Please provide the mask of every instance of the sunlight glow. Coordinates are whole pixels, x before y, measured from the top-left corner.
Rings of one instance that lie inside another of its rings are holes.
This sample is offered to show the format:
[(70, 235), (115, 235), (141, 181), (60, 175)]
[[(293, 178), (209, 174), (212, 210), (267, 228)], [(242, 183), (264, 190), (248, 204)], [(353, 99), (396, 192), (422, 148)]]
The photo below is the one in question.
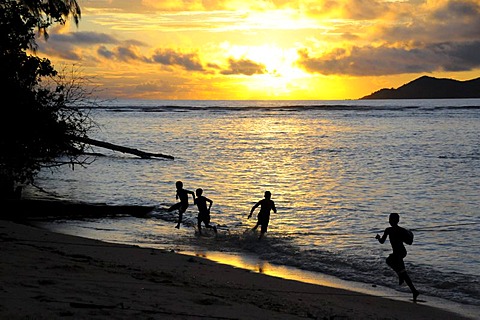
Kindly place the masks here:
[(230, 46), (225, 43), (224, 49), (233, 57), (237, 59), (245, 59), (253, 61), (264, 66), (264, 70), (263, 74), (257, 74), (245, 80), (245, 84), (251, 92), (259, 91), (270, 92), (270, 95), (286, 94), (290, 91), (289, 87), (295, 86), (295, 81), (302, 78), (310, 78), (311, 76), (296, 66), (295, 61), (299, 58), (295, 49), (284, 49), (272, 44), (267, 44), (256, 46)]
[(271, 29), (274, 30), (287, 30), (314, 29), (318, 29), (322, 27), (318, 21), (307, 17), (301, 16), (296, 11), (290, 10), (274, 10), (276, 11), (256, 12), (248, 13), (244, 21), (245, 22), (243, 28), (251, 30)]
[[(475, 11), (480, 9), (474, 2), (467, 1), (470, 10), (460, 10), (447, 14), (452, 8), (447, 1), (431, 1), (421, 5), (413, 1), (382, 1), (378, 2), (352, 1), (243, 1), (237, 0), (215, 1), (148, 0), (108, 1), (87, 1), (82, 4), (82, 18), (78, 26), (68, 21), (66, 25), (51, 28), (49, 41), (42, 41), (38, 52), (48, 58), (55, 64), (69, 64), (82, 65), (105, 89), (106, 95), (113, 97), (161, 99), (297, 99), (357, 99), (383, 88), (395, 88), (421, 75), (469, 80), (478, 76), (478, 66), (473, 53), (462, 61), (457, 61), (454, 74), (450, 71), (453, 57), (465, 55), (459, 49), (475, 52), (472, 24)], [(464, 42), (462, 46), (437, 46), (459, 39)], [(451, 31), (445, 33), (447, 24)], [(422, 13), (411, 16), (410, 12)]]
[(221, 264), (231, 265), (243, 269), (250, 270), (255, 272), (277, 277), (322, 285), (333, 286), (336, 284), (330, 281), (329, 281), (327, 277), (323, 278), (316, 274), (314, 275), (307, 272), (299, 272), (292, 268), (273, 265), (267, 262), (256, 258), (212, 251), (204, 252), (206, 251), (199, 251), (195, 252), (182, 252), (182, 253), (208, 259)]
[(244, 256), (239, 256), (231, 254), (213, 251), (209, 251), (185, 252), (183, 254), (207, 259), (221, 264), (228, 265), (258, 273), (281, 278), (319, 285), (357, 291), (372, 294), (372, 290), (367, 287), (358, 285), (358, 284), (340, 280), (331, 276), (326, 275), (319, 273), (313, 273), (283, 266), (277, 266), (261, 260)]

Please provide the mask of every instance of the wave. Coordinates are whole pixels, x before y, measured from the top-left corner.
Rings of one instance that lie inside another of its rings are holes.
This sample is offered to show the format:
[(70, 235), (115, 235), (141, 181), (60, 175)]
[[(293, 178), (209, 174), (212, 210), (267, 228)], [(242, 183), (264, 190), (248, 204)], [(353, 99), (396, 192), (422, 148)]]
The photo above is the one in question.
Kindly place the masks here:
[(449, 110), (480, 110), (480, 99), (454, 99), (420, 100), (413, 99), (410, 100), (317, 100), (232, 100), (210, 100), (206, 101), (186, 100), (118, 100), (93, 104), (95, 110), (103, 110), (111, 112), (189, 112), (194, 111), (223, 112), (279, 111), (284, 112), (319, 111), (374, 111), (378, 110), (397, 111), (426, 110), (430, 111)]
[[(407, 286), (399, 286), (396, 275), (387, 265), (385, 260), (389, 252), (381, 249), (375, 251), (358, 249), (354, 252), (324, 247), (302, 247), (297, 240), (307, 235), (299, 233), (270, 233), (259, 242), (257, 232), (240, 223), (236, 223), (229, 225), (217, 224), (218, 231), (217, 235), (205, 230), (205, 236), (191, 236), (191, 231), (196, 229), (196, 219), (192, 216), (185, 216), (181, 233), (171, 232), (177, 219), (177, 213), (165, 210), (166, 204), (162, 203), (147, 215), (141, 217), (125, 216), (111, 217), (103, 219), (55, 220), (46, 228), (59, 233), (70, 233), (94, 238), (105, 241), (178, 251), (203, 252), (221, 252), (243, 257), (255, 257), (260, 261), (271, 265), (282, 266), (306, 272), (332, 276), (342, 280), (365, 284), (369, 287), (379, 286), (396, 290), (407, 296), (411, 294)], [(407, 258), (405, 264), (410, 276), (416, 287), (422, 295), (440, 298), (465, 305), (480, 307), (480, 281), (477, 275), (442, 269), (421, 262), (413, 262)], [(474, 227), (479, 222), (458, 223), (453, 227)], [(260, 264), (257, 271), (262, 272), (262, 262)]]
[[(395, 274), (385, 263), (386, 256), (371, 254), (367, 255), (362, 251), (356, 254), (318, 249), (305, 249), (297, 246), (296, 239), (303, 234), (270, 234), (261, 241), (257, 240), (257, 234), (244, 226), (236, 226), (216, 225), (219, 231), (217, 236), (205, 237), (187, 237), (182, 240), (184, 246), (197, 248), (214, 252), (226, 252), (251, 254), (271, 264), (290, 267), (310, 272), (317, 272), (345, 280), (372, 285), (378, 285), (411, 294), (407, 286), (399, 287)], [(442, 271), (427, 265), (411, 263), (407, 258), (405, 262), (409, 273), (418, 290), (427, 295), (445, 299), (459, 303), (480, 306), (480, 282), (477, 276), (455, 272)], [(157, 208), (150, 217), (170, 222), (177, 218), (170, 212)], [(195, 228), (196, 220), (187, 218), (184, 222), (185, 226)], [(478, 223), (458, 224), (461, 226), (479, 224)]]

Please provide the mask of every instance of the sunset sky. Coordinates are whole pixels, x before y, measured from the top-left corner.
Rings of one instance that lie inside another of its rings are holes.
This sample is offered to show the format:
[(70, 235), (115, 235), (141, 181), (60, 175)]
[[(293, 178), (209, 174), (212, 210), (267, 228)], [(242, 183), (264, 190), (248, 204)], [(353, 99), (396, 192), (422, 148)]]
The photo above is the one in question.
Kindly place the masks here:
[(74, 65), (98, 87), (97, 96), (114, 98), (174, 99), (357, 99), (381, 88), (395, 88), (424, 75), (462, 80), (480, 77), (480, 0), (451, 1), (441, 0), (426, 1), (324, 0), (269, 0), (77, 0), (83, 12), (78, 27), (71, 23), (50, 28), (48, 40), (39, 39), (38, 55), (50, 58), (57, 70)]

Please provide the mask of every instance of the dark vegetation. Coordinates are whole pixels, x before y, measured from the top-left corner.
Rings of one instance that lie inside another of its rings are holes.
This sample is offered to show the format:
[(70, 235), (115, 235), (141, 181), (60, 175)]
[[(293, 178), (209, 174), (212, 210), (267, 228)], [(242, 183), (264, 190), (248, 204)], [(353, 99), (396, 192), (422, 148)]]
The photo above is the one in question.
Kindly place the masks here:
[(0, 121), (0, 199), (17, 199), (21, 197), (22, 187), (33, 183), (40, 170), (48, 169), (53, 170), (66, 164), (73, 169), (76, 165), (85, 166), (92, 162), (91, 158), (85, 156), (90, 145), (95, 145), (126, 153), (134, 154), (143, 158), (157, 157), (174, 158), (166, 155), (145, 152), (88, 138), (88, 134), (96, 125), (89, 115), (90, 109), (98, 104), (93, 96), (93, 90), (87, 91), (88, 80), (81, 76), (73, 65), (71, 71), (64, 69), (59, 71), (55, 69), (50, 60), (36, 56), (37, 42), (37, 33), (48, 41), (48, 28), (55, 24), (65, 24), (69, 17), (78, 25), (81, 15), (81, 10), (76, 0), (1, 0), (0, 5), (0, 88), (2, 107)]
[(465, 81), (461, 81), (450, 79), (443, 79), (425, 76), (423, 76), (395, 89), (394, 88), (388, 89), (384, 88), (371, 94), (361, 98), (362, 100), (373, 99), (439, 99), (462, 98), (480, 98), (480, 78)]
[(86, 112), (81, 110), (85, 105), (88, 94), (83, 88), (80, 82), (67, 80), (66, 75), (58, 72), (49, 60), (36, 56), (36, 31), (48, 40), (47, 28), (54, 24), (64, 24), (70, 15), (77, 23), (80, 17), (80, 8), (75, 1), (3, 0), (0, 5), (0, 85), (2, 104), (0, 123), (0, 197), (9, 198), (19, 195), (21, 185), (31, 184), (41, 168), (53, 168), (63, 165), (84, 165), (85, 161), (79, 157), (85, 150), (86, 144), (78, 142), (79, 138), (86, 137), (88, 131), (95, 125)]

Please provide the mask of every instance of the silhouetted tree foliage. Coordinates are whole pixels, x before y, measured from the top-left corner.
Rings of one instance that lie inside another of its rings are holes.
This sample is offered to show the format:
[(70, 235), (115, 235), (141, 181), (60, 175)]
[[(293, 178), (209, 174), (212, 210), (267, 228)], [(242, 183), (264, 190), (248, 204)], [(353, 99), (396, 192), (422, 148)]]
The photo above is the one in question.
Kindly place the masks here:
[(56, 23), (65, 24), (68, 17), (71, 17), (77, 25), (81, 16), (81, 10), (76, 0), (19, 0), (18, 3), (29, 11), (29, 13), (35, 17), (37, 29), (48, 38), (47, 28)]
[(80, 157), (86, 147), (75, 138), (86, 137), (86, 133), (94, 126), (85, 108), (88, 94), (78, 80), (68, 80), (67, 76), (55, 70), (50, 61), (35, 55), (36, 44), (35, 31), (41, 31), (45, 36), (48, 27), (55, 23), (65, 23), (68, 15), (72, 15), (77, 24), (80, 16), (80, 9), (75, 1), (63, 1), (3, 0), (0, 4), (0, 98), (2, 102), (0, 121), (0, 197), (12, 197), (15, 189), (19, 185), (31, 184), (41, 168), (48, 167), (52, 168), (69, 163), (72, 167), (76, 164), (83, 165), (87, 162)]

